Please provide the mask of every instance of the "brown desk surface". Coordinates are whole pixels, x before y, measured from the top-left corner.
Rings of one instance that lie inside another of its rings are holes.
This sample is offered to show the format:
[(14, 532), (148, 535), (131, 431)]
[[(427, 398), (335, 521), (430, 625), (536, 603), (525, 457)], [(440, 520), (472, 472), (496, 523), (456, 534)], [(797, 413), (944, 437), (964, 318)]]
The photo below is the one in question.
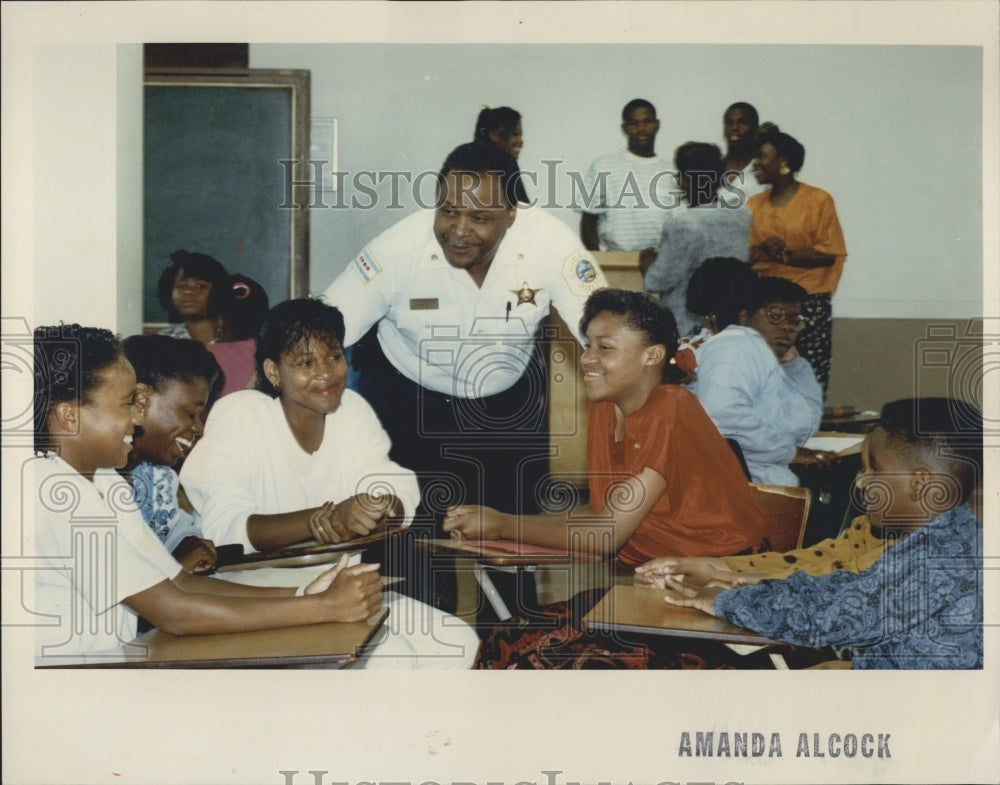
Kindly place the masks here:
[(388, 616), (389, 608), (383, 608), (368, 621), (352, 623), (326, 623), (250, 632), (207, 635), (177, 636), (154, 630), (111, 652), (93, 656), (36, 658), (35, 668), (235, 668), (304, 665), (344, 665), (354, 660)]
[(223, 564), (217, 567), (216, 572), (240, 571), (254, 569), (280, 567), (300, 567), (318, 564), (329, 564), (337, 562), (343, 554), (362, 549), (367, 546), (397, 534), (402, 530), (394, 530), (355, 538), (338, 544), (325, 544), (313, 543), (261, 552), (253, 552), (242, 556), (238, 561)]
[(416, 540), (416, 544), (429, 549), (436, 553), (446, 553), (461, 557), (474, 558), (485, 563), (496, 566), (519, 566), (564, 564), (582, 562), (591, 563), (601, 561), (601, 556), (580, 552), (560, 551), (511, 541), (502, 547), (490, 547), (489, 541), (446, 539), (431, 539), (429, 540)]
[(865, 434), (871, 430), (880, 417), (878, 413), (859, 413), (854, 415), (822, 417), (820, 428), (824, 430), (829, 430), (848, 433), (858, 433)]
[(784, 645), (695, 609), (676, 606), (664, 602), (664, 591), (641, 586), (628, 586), (618, 585), (612, 587), (604, 597), (583, 619), (585, 629), (600, 632), (616, 631), (699, 639), (760, 646), (777, 644)]

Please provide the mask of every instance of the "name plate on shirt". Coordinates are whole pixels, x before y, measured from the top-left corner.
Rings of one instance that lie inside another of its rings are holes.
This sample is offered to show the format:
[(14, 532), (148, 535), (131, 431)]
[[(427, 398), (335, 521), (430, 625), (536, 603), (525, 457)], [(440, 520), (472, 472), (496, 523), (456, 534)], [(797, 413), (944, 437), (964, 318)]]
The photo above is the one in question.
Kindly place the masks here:
[(439, 302), (438, 298), (412, 298), (409, 302), (411, 312), (412, 311), (427, 310), (437, 310), (439, 307)]

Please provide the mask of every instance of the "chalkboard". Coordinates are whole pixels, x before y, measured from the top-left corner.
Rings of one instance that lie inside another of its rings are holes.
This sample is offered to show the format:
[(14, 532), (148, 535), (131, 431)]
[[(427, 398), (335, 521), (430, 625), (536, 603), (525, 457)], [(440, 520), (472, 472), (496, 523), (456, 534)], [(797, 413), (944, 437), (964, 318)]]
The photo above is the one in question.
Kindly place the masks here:
[(144, 88), (144, 318), (147, 328), (166, 323), (166, 314), (157, 299), (157, 282), (173, 251), (180, 249), (210, 254), (230, 271), (249, 275), (263, 285), (272, 303), (308, 293), (308, 210), (296, 208), (295, 204), (308, 204), (308, 195), (289, 188), (290, 181), (304, 179), (301, 163), (308, 149), (309, 71), (242, 70), (209, 74), (147, 73)]

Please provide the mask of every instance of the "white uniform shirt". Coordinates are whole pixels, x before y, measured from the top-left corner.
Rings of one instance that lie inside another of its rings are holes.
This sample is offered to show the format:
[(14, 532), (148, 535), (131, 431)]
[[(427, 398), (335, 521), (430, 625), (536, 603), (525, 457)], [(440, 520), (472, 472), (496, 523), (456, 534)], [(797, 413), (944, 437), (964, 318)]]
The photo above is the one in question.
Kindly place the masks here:
[(518, 208), (516, 219), (503, 238), (481, 288), (477, 287), (468, 273), (449, 264), (433, 232), (435, 211), (426, 209), (408, 216), (371, 241), (325, 292), (326, 300), (343, 312), (346, 324), (345, 345), (353, 345), (378, 321), (378, 339), (387, 358), (406, 378), (430, 390), (463, 398), (487, 397), (507, 390), (522, 377), (532, 353), (534, 332), (553, 304), (579, 341), (578, 325), (587, 296), (595, 289), (608, 286), (604, 275), (572, 231), (564, 223), (536, 208)]
[(86, 654), (111, 649), (136, 638), (138, 616), (121, 601), (178, 574), (182, 569), (146, 524), (133, 502), (131, 486), (112, 469), (99, 469), (90, 483), (61, 458), (50, 456), (32, 462), (34, 496), (35, 538), (24, 550), (41, 561), (35, 573), (34, 610), (40, 615), (36, 633), (37, 654), (46, 657)]
[(345, 389), (340, 407), (326, 416), (324, 438), (318, 450), (310, 455), (299, 446), (287, 422), (279, 400), (253, 390), (235, 392), (219, 400), (212, 408), (203, 436), (186, 459), (181, 472), (181, 483), (200, 517), (204, 536), (218, 544), (241, 543), (247, 552), (255, 550), (248, 538), (246, 523), (249, 515), (286, 513), (318, 506), (328, 501), (339, 502), (357, 493), (394, 494), (403, 505), (408, 523), (419, 501), (419, 490), (414, 473), (388, 459), (390, 441), (370, 406), (359, 394)]
[(636, 251), (659, 246), (665, 210), (683, 205), (672, 163), (658, 156), (643, 158), (626, 150), (596, 159), (584, 178), (583, 211), (599, 215), (598, 233), (602, 249)]

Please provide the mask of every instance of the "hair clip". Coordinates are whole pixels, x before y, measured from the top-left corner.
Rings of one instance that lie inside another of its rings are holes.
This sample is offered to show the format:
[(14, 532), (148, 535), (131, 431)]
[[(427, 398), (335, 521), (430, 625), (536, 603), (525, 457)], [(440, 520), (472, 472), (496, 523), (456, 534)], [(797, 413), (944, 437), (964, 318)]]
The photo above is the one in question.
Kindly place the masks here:
[(243, 300), (248, 298), (250, 294), (250, 287), (246, 283), (240, 282), (232, 284), (232, 289), (237, 300)]

